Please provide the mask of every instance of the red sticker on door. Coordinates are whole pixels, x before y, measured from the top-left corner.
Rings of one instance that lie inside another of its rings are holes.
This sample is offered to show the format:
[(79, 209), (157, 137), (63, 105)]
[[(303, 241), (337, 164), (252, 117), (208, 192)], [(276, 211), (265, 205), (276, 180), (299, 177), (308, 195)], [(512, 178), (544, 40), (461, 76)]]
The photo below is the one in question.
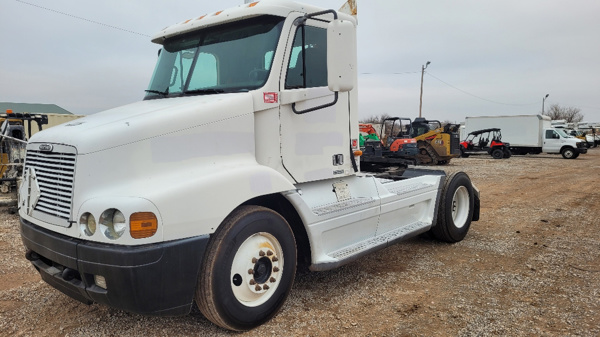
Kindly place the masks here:
[(277, 103), (278, 101), (278, 93), (274, 92), (264, 92), (264, 103)]

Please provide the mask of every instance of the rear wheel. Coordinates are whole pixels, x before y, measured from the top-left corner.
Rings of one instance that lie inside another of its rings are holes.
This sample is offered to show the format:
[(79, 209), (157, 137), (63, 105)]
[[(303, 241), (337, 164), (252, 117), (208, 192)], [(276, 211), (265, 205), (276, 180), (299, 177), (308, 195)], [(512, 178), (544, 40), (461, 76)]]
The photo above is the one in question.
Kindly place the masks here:
[(269, 320), (279, 311), (290, 291), (296, 273), (296, 247), (293, 232), (284, 218), (272, 210), (258, 206), (241, 206), (226, 218), (210, 240), (199, 277), (196, 298), (198, 307), (205, 317), (214, 323), (226, 329), (241, 331), (253, 328)]
[(437, 221), (436, 225), (430, 231), (432, 236), (438, 240), (452, 243), (461, 241), (466, 235), (469, 230), (474, 210), (474, 193), (472, 184), (467, 174), (463, 172), (455, 172), (448, 176), (445, 181), (442, 190), (440, 203), (438, 208)]
[(505, 148), (503, 152), (504, 154), (504, 158), (510, 158), (511, 156), (511, 152), (507, 149)]

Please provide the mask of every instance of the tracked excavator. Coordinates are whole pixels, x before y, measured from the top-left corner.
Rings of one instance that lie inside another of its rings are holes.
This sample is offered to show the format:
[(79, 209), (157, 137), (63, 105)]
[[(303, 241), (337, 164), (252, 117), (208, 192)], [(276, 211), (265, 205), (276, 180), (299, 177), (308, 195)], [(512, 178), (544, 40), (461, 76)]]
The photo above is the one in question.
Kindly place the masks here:
[(450, 124), (442, 125), (442, 123), (436, 120), (429, 120), (419, 117), (414, 120), (411, 125), (411, 132), (410, 136), (416, 140), (419, 152), (417, 159), (417, 164), (434, 165), (441, 165), (449, 163), (452, 158), (456, 158), (460, 156), (460, 146), (459, 125), (455, 124)]
[[(460, 125), (450, 124), (443, 126), (438, 120), (428, 120), (424, 118), (416, 118), (413, 122), (410, 118), (395, 117), (384, 119), (379, 134), (371, 124), (360, 124), (361, 137), (361, 148), (363, 152), (361, 163), (363, 167), (368, 169), (366, 165), (374, 166), (378, 168), (389, 166), (424, 165), (440, 165), (447, 164), (453, 158), (460, 156), (460, 149), (458, 129)], [(384, 132), (384, 126), (390, 131)]]
[[(394, 117), (383, 120), (379, 134), (371, 124), (359, 124), (360, 138), (360, 145), (363, 152), (361, 156), (361, 169), (369, 171), (379, 171), (380, 169), (392, 166), (399, 166), (404, 167), (417, 164), (418, 149), (415, 139), (410, 138), (411, 119), (407, 118)], [(387, 131), (383, 131), (387, 126)]]

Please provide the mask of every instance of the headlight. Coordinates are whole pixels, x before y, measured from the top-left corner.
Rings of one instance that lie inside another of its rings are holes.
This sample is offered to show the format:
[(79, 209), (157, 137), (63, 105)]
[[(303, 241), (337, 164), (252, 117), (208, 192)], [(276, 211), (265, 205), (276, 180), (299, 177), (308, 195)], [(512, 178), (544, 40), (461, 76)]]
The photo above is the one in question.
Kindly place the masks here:
[(99, 220), (101, 232), (109, 239), (114, 240), (120, 238), (125, 231), (127, 227), (126, 221), (125, 217), (122, 212), (116, 209), (108, 209), (102, 213)]
[(79, 223), (80, 229), (85, 235), (90, 236), (91, 236), (95, 233), (96, 229), (96, 223), (95, 219), (91, 213), (90, 213), (85, 212), (80, 218)]

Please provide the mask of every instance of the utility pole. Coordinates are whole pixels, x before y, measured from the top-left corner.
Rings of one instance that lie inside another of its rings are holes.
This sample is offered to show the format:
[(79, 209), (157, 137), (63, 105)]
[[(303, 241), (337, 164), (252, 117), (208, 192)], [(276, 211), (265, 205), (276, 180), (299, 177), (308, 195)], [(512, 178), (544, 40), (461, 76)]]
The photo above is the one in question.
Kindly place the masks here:
[(420, 100), (419, 113), (419, 117), (422, 117), (422, 103), (423, 89), (423, 85), (424, 71), (431, 62), (429, 61), (427, 61), (425, 65), (422, 66), (421, 86), (420, 91)]
[(542, 114), (546, 113), (545, 112), (545, 109), (544, 104), (546, 99), (549, 95), (550, 94), (546, 94), (544, 98), (543, 96), (542, 110)]

